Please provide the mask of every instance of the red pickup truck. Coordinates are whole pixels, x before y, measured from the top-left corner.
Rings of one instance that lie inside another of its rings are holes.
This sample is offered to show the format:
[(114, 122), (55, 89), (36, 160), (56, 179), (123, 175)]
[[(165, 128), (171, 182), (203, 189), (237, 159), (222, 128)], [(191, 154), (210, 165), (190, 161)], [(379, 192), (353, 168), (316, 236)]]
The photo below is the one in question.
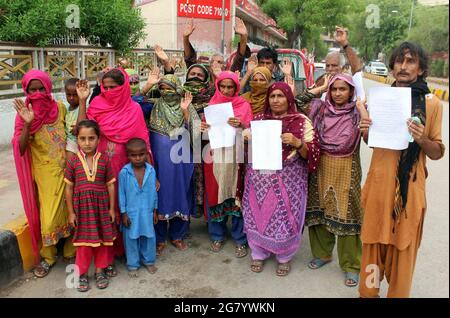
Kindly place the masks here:
[[(293, 75), (295, 82), (296, 92), (300, 92), (304, 89), (313, 85), (314, 83), (314, 63), (311, 63), (306, 57), (302, 51), (295, 49), (276, 49), (278, 56), (278, 61), (281, 62), (283, 58), (288, 57), (293, 63)], [(236, 54), (235, 50), (227, 60), (227, 69), (229, 69)], [(245, 74), (247, 66), (247, 60), (246, 60), (241, 71), (241, 74)], [(256, 54), (258, 50), (254, 48), (251, 52)]]

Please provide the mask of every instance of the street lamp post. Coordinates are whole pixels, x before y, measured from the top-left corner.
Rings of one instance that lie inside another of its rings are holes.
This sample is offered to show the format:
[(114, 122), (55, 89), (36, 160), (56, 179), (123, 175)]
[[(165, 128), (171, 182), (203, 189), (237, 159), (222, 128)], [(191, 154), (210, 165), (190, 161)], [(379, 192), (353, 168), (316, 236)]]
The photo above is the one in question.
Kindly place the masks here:
[(411, 3), (410, 19), (409, 22), (408, 37), (409, 37), (412, 25), (413, 13), (414, 8), (415, 0), (412, 0)]
[(221, 46), (221, 50), (222, 54), (225, 54), (224, 50), (225, 44), (225, 0), (222, 0), (222, 31)]

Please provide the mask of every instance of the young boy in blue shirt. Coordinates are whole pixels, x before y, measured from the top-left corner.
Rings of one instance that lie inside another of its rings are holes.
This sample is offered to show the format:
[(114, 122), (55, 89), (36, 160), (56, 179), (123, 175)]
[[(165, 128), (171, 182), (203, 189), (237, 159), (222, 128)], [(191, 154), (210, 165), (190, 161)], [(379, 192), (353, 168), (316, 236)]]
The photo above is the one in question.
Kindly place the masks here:
[(142, 263), (152, 275), (158, 270), (154, 265), (156, 258), (156, 243), (154, 225), (158, 203), (158, 198), (156, 188), (156, 173), (154, 169), (150, 164), (146, 162), (146, 156), (148, 152), (146, 143), (143, 139), (137, 138), (132, 138), (126, 145), (127, 154), (130, 162), (123, 167), (119, 175), (119, 203), (122, 220), (122, 229), (127, 261), (127, 267), (129, 272), (129, 276), (133, 278), (138, 277), (138, 270)]

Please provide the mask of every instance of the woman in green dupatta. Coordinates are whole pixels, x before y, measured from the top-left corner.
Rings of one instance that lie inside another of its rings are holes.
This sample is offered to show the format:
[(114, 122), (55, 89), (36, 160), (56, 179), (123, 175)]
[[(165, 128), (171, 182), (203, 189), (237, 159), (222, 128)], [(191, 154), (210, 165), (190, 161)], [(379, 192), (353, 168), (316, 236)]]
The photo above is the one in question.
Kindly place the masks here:
[(172, 244), (180, 250), (184, 250), (188, 247), (184, 241), (189, 225), (189, 219), (194, 207), (193, 176), (194, 167), (192, 157), (191, 141), (194, 134), (194, 121), (199, 119), (197, 113), (192, 105), (192, 95), (189, 91), (184, 95), (178, 79), (173, 75), (169, 74), (164, 76), (158, 84), (158, 89), (161, 96), (154, 105), (150, 118), (151, 145), (154, 156), (156, 173), (161, 186), (158, 195), (158, 221), (155, 227), (157, 246), (157, 256), (161, 254), (166, 245), (167, 234)]

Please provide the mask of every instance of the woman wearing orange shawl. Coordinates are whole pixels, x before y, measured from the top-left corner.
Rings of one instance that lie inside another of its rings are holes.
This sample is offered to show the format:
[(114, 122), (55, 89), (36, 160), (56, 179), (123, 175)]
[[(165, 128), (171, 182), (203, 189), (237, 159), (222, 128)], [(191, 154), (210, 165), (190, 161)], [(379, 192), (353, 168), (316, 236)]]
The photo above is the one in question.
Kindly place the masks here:
[[(17, 98), (14, 103), (17, 113), (15, 121), (15, 128), (12, 142), (15, 162), (25, 213), (27, 217), (31, 234), (33, 251), (37, 265), (34, 270), (34, 274), (38, 277), (45, 277), (56, 261), (57, 253), (56, 245), (61, 238), (66, 238), (71, 235), (72, 229), (68, 222), (68, 214), (64, 199), (65, 184), (64, 180), (66, 134), (64, 129), (66, 109), (64, 105), (55, 101), (52, 95), (52, 84), (50, 78), (44, 71), (32, 70), (25, 74), (22, 80), (22, 85), (26, 98), (25, 103)], [(71, 258), (75, 256), (75, 250), (70, 239), (67, 239), (64, 248), (64, 257)]]
[[(140, 105), (132, 100), (128, 74), (122, 69), (112, 69), (104, 74), (100, 85), (101, 93), (93, 99), (86, 113), (86, 101), (89, 95), (89, 88), (85, 85), (79, 85), (78, 88), (80, 96), (80, 106), (78, 122), (87, 118), (95, 121), (99, 124), (101, 132), (98, 151), (107, 155), (111, 163), (114, 174), (117, 179), (121, 170), (128, 162), (125, 145), (131, 138), (140, 138), (146, 141), (148, 152), (148, 161), (152, 162), (150, 146), (149, 135), (143, 114)], [(124, 256), (124, 249), (122, 236), (118, 230), (118, 235), (114, 243), (114, 254), (110, 256), (110, 265), (105, 270), (106, 274), (111, 277), (118, 275), (113, 266), (114, 256)], [(116, 218), (117, 222), (121, 221), (118, 201), (117, 188), (116, 186)]]
[(253, 70), (251, 78), (250, 85), (251, 90), (241, 96), (249, 102), (252, 108), (253, 115), (261, 114), (264, 110), (267, 93), (272, 80), (272, 74), (268, 68), (264, 67), (258, 67)]

